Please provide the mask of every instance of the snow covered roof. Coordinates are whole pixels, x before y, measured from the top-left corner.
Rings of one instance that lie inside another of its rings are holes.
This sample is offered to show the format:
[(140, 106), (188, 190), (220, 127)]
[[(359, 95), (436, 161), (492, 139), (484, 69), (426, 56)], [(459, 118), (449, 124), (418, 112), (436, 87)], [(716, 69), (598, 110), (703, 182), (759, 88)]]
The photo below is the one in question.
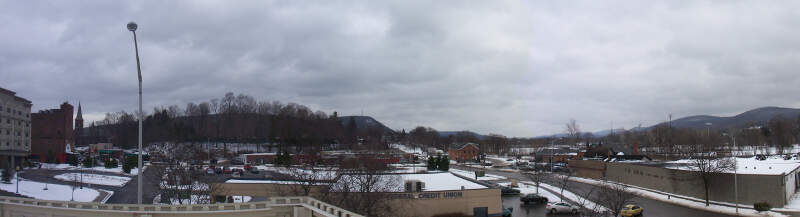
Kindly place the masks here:
[[(469, 180), (464, 179), (447, 172), (440, 173), (431, 173), (409, 174), (387, 174), (382, 176), (395, 176), (399, 177), (400, 185), (401, 185), (406, 181), (412, 180), (426, 183), (424, 191), (441, 191), (462, 190), (462, 186), (465, 190), (478, 189), (487, 189), (488, 187)], [(302, 184), (302, 181), (269, 180), (258, 180), (236, 179), (230, 179), (224, 183), (241, 184)], [(400, 192), (403, 186), (397, 186), (397, 191)]]
[[(771, 175), (787, 174), (800, 168), (800, 160), (794, 158), (789, 160), (785, 160), (779, 156), (768, 157), (766, 160), (756, 160), (755, 157), (743, 158), (736, 158), (737, 170), (735, 171), (739, 174), (748, 174)], [(683, 159), (669, 162), (667, 163), (670, 164), (669, 168), (686, 170), (691, 170), (692, 159)], [(733, 171), (728, 172), (733, 174)]]
[(462, 186), (466, 189), (487, 189), (488, 187), (456, 176), (448, 172), (446, 173), (437, 173), (415, 174), (404, 174), (400, 175), (403, 181), (410, 180), (418, 180), (425, 183), (425, 187), (424, 191), (438, 191), (461, 190)]

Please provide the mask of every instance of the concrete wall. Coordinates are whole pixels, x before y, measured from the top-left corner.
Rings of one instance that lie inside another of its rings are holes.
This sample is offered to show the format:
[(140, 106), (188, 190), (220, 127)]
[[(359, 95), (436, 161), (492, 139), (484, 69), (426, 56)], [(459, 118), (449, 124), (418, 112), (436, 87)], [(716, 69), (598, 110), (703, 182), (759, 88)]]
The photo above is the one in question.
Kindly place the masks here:
[(98, 217), (102, 216), (119, 217), (213, 217), (225, 216), (240, 217), (252, 216), (279, 217), (297, 217), (330, 216), (355, 217), (363, 217), (357, 214), (330, 205), (309, 197), (287, 197), (271, 198), (266, 202), (231, 204), (178, 205), (152, 205), (88, 203), (61, 201), (50, 201), (11, 197), (0, 197), (0, 216), (6, 217), (10, 216), (15, 217), (19, 216), (32, 217)]
[[(428, 217), (441, 214), (452, 213), (461, 213), (469, 216), (473, 215), (473, 208), (483, 207), (487, 207), (489, 216), (502, 213), (502, 205), (500, 189), (481, 189), (479, 190), (449, 191), (427, 192), (419, 192), (407, 193), (412, 195), (427, 194), (435, 194), (440, 196), (433, 198), (420, 198), (398, 199), (392, 201), (392, 206), (399, 211), (397, 216), (405, 216)], [(444, 195), (460, 195), (460, 197), (448, 197)]]
[(603, 179), (606, 166), (604, 162), (600, 161), (578, 160), (571, 160), (567, 162), (569, 166), (572, 171), (575, 172), (575, 176), (594, 179)]
[[(702, 179), (695, 172), (662, 168), (658, 167), (625, 163), (606, 163), (606, 180), (620, 182), (645, 188), (703, 199), (705, 198)], [(756, 202), (765, 201), (775, 207), (783, 207), (787, 202), (787, 198), (791, 196), (786, 193), (786, 181), (784, 175), (763, 175), (739, 174), (738, 179), (739, 204), (752, 204)], [(713, 201), (735, 202), (734, 191), (734, 174), (719, 173), (713, 175), (710, 181), (709, 192), (709, 199)]]

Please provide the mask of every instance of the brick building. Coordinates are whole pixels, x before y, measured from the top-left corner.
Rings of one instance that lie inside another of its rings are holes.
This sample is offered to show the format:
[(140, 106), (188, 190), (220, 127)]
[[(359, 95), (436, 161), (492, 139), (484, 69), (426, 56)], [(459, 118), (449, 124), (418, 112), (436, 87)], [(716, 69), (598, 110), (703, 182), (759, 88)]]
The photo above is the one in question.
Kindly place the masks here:
[(0, 168), (16, 168), (16, 165), (20, 165), (22, 158), (29, 155), (31, 150), (31, 132), (30, 111), (32, 104), (29, 100), (16, 96), (15, 92), (0, 87)]
[(479, 156), (480, 150), (477, 144), (473, 143), (467, 143), (448, 150), (448, 155), (451, 160), (455, 160), (459, 162), (474, 160)]
[[(43, 162), (55, 162), (64, 163), (66, 160), (66, 146), (74, 144), (73, 135), (73, 106), (65, 102), (57, 109), (42, 110), (37, 113), (32, 114), (31, 119), (33, 127), (32, 134), (32, 142), (31, 159)], [(73, 151), (75, 147), (71, 147)]]

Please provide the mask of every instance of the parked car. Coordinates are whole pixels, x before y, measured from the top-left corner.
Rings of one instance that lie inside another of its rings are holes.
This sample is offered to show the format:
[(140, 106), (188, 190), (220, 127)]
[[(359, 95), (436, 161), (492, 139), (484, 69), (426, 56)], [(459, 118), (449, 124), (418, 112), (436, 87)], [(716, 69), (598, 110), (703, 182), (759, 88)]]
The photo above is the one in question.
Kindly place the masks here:
[(540, 195), (538, 194), (527, 194), (521, 197), (520, 196), (520, 201), (524, 204), (532, 203), (535, 204), (539, 204), (546, 203), (548, 202), (548, 198)]
[(248, 170), (248, 171), (253, 167), (249, 164), (245, 164), (244, 166), (244, 170)]
[(572, 214), (578, 213), (578, 207), (576, 206), (571, 205), (567, 203), (562, 202), (559, 202), (555, 203), (548, 203), (546, 207), (546, 210), (552, 214), (561, 213), (574, 213)]
[(227, 167), (224, 167), (222, 171), (223, 171), (224, 174), (231, 174), (232, 172), (231, 168)]
[(220, 174), (222, 174), (223, 170), (224, 169), (220, 167), (216, 167), (214, 168), (213, 168), (215, 172), (215, 173)]
[(643, 214), (643, 208), (637, 205), (630, 204), (623, 207), (623, 208), (620, 213), (621, 216), (625, 217), (642, 216)]
[(553, 167), (552, 171), (555, 172), (570, 172), (569, 168), (561, 166), (556, 166), (558, 165), (554, 166)]
[(501, 190), (501, 195), (503, 196), (512, 195), (516, 195), (520, 194), (520, 190), (509, 187), (502, 187)]
[(207, 174), (210, 175), (214, 175), (215, 173), (215, 172), (214, 168), (207, 168), (206, 171)]

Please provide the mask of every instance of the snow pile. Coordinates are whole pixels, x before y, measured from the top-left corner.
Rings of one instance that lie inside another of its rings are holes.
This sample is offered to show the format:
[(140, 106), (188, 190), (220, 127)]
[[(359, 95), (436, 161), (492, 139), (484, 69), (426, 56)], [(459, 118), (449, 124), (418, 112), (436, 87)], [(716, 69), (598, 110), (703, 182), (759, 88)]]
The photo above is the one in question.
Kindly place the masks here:
[[(475, 175), (475, 172), (455, 169), (449, 169), (449, 172), (466, 177), (472, 179), (474, 179)], [(478, 177), (478, 180), (484, 181), (493, 180), (500, 180), (507, 179), (507, 178), (503, 176), (493, 175), (487, 173), (484, 177)]]
[(77, 166), (72, 166), (68, 164), (54, 164), (42, 163), (41, 169), (62, 170), (76, 170), (74, 171), (82, 170), (86, 171), (87, 170), (102, 172), (116, 173), (118, 174), (130, 176), (134, 176), (138, 174), (138, 168), (132, 168), (130, 174), (124, 173), (121, 166), (114, 168), (107, 168), (100, 166), (89, 168), (85, 168)]
[(54, 176), (54, 178), (59, 180), (66, 181), (77, 181), (85, 183), (100, 185), (114, 186), (121, 187), (131, 180), (131, 177), (114, 176), (94, 174), (67, 173)]
[[(74, 201), (85, 202), (90, 202), (95, 200), (100, 194), (98, 190), (84, 187), (83, 189), (75, 187), (73, 195), (73, 190), (72, 186), (55, 184), (49, 184), (22, 179), (20, 177), (19, 190), (19, 194), (25, 196), (37, 199), (47, 200), (68, 201), (72, 200), (74, 194)], [(0, 183), (0, 190), (11, 192), (16, 192), (17, 187), (16, 178), (11, 178), (11, 184)], [(46, 186), (46, 190), (44, 190)]]
[[(737, 174), (749, 174), (772, 175), (788, 174), (789, 173), (800, 167), (800, 160), (793, 159), (789, 160), (785, 160), (780, 156), (772, 156), (764, 160), (758, 160), (754, 157), (744, 158), (736, 158), (737, 170)], [(669, 164), (668, 168), (684, 170), (695, 170), (692, 166), (693, 160), (689, 159), (683, 159), (681, 160), (666, 162)], [(728, 172), (733, 173), (733, 170)]]

